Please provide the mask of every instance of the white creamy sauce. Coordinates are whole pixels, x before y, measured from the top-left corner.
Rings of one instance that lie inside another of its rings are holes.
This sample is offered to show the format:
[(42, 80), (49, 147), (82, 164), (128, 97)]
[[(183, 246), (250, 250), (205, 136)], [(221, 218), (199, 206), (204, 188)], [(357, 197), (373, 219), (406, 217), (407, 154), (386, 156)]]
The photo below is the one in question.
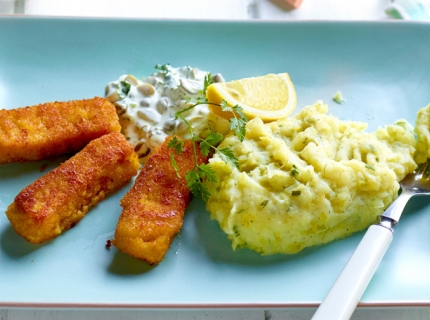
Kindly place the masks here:
[[(107, 84), (106, 89), (106, 97), (116, 106), (123, 132), (129, 141), (133, 145), (141, 163), (145, 163), (148, 157), (156, 147), (162, 144), (167, 136), (176, 135), (186, 138), (190, 138), (189, 128), (183, 120), (174, 118), (176, 113), (192, 106), (187, 100), (199, 97), (199, 91), (203, 90), (205, 76), (209, 73), (189, 66), (177, 68), (166, 65), (161, 67), (160, 71), (140, 80), (131, 75), (122, 75), (118, 79)], [(210, 117), (210, 112), (206, 104), (200, 104), (183, 113), (182, 116), (191, 124), (194, 134), (199, 135), (212, 128)], [(223, 76), (216, 74), (211, 77), (216, 82), (224, 82)]]

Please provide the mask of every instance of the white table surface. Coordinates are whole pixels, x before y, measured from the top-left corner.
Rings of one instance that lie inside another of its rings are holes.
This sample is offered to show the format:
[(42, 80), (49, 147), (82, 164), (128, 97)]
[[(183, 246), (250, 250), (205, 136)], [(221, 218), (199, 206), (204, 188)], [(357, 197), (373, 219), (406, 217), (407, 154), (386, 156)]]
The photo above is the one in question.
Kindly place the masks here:
[[(230, 19), (301, 20), (383, 20), (394, 19), (386, 14), (385, 9), (394, 1), (390, 0), (361, 0), (357, 1), (337, 0), (304, 0), (299, 8), (293, 9), (282, 0), (104, 0), (76, 0), (70, 1), (48, 0), (0, 0), (0, 14), (15, 14), (61, 16), (116, 17), (169, 18)], [(316, 310), (312, 308), (292, 309), (265, 310), (258, 309), (220, 310), (74, 310), (54, 309), (50, 310), (42, 309), (0, 309), (0, 320), (16, 320), (20, 319), (55, 320), (85, 319), (94, 320), (132, 320), (136, 319), (177, 320), (187, 319), (200, 320), (237, 320), (241, 319), (250, 320), (301, 320), (310, 319)], [(350, 319), (357, 320), (368, 320), (372, 319), (391, 320), (419, 320), (430, 319), (430, 308), (402, 308), (380, 309), (358, 308)]]

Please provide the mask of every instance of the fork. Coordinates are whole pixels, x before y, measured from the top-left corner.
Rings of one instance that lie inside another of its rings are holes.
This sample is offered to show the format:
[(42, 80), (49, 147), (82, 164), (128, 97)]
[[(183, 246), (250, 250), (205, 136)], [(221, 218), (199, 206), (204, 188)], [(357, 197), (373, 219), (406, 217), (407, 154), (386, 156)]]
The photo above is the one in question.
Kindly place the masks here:
[(421, 164), (414, 173), (408, 175), (400, 183), (401, 193), (398, 197), (381, 216), (379, 224), (371, 225), (329, 292), (321, 304), (312, 318), (312, 320), (341, 320), (350, 318), (391, 242), (393, 237), (393, 227), (397, 224), (404, 209), (410, 198), (417, 195), (430, 195), (430, 182), (429, 167), (430, 159), (425, 163)]

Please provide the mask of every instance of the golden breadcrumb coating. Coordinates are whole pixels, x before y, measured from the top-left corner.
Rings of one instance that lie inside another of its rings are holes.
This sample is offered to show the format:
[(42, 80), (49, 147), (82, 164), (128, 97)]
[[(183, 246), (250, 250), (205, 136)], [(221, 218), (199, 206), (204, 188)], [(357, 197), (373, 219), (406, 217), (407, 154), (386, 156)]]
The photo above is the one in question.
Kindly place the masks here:
[[(168, 141), (172, 138), (167, 138), (165, 142), (151, 155), (136, 179), (134, 186), (124, 197), (121, 201), (123, 210), (118, 222), (113, 243), (118, 249), (138, 259), (146, 261), (151, 264), (159, 263), (163, 258), (175, 236), (181, 229), (185, 211), (191, 199), (191, 194), (186, 184), (185, 174), (194, 167), (194, 158), (191, 140), (184, 141), (184, 150), (179, 156), (175, 155), (175, 159), (179, 168), (179, 177), (171, 163), (169, 156), (174, 151), (167, 148)], [(197, 158), (199, 164), (207, 162), (207, 158), (202, 155), (197, 148)]]
[(113, 132), (90, 142), (85, 148), (55, 169), (35, 181), (20, 192), (16, 197), (14, 202), (8, 207), (6, 214), (14, 230), (31, 243), (41, 243), (56, 237), (64, 231), (69, 229), (81, 220), (90, 208), (121, 187), (136, 174), (139, 168), (138, 158), (133, 149), (122, 134)]
[(90, 141), (111, 132), (119, 132), (121, 129), (115, 107), (112, 103), (103, 98), (96, 97), (92, 99), (46, 103), (34, 106), (7, 110), (0, 110), (0, 163), (23, 161), (34, 161), (69, 153), (74, 153), (82, 149)]

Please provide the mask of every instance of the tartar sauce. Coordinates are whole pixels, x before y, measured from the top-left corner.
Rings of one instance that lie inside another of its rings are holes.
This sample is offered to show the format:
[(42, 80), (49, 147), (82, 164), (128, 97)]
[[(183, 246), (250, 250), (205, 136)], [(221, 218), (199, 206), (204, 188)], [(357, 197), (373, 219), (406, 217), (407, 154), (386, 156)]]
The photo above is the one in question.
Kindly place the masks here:
[[(140, 80), (132, 75), (122, 75), (118, 79), (107, 84), (105, 95), (116, 107), (122, 128), (122, 132), (134, 147), (141, 163), (145, 163), (148, 157), (156, 147), (162, 144), (167, 136), (176, 135), (186, 138), (190, 138), (190, 133), (185, 121), (175, 118), (176, 113), (191, 106), (189, 99), (198, 97), (200, 92), (204, 87), (204, 80), (208, 72), (187, 66), (175, 68), (168, 65), (160, 66), (158, 72)], [(200, 104), (182, 114), (185, 119), (192, 125), (194, 134), (204, 136), (206, 132), (216, 127), (219, 119), (210, 112), (206, 104)], [(221, 74), (213, 74), (212, 78), (214, 82), (223, 82), (224, 80)]]

